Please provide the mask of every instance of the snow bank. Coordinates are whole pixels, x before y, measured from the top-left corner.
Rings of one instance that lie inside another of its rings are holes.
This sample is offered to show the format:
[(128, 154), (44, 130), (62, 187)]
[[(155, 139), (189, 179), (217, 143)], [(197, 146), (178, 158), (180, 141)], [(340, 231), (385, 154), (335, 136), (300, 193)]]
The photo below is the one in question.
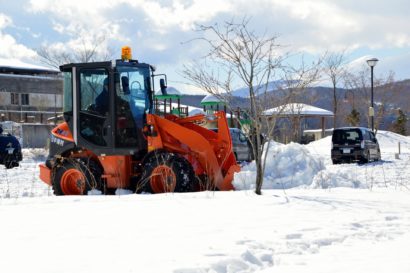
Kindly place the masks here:
[(338, 187), (361, 188), (366, 188), (365, 183), (361, 183), (358, 177), (357, 172), (351, 172), (339, 169), (332, 170), (325, 169), (316, 174), (313, 180), (312, 184), (312, 188), (322, 188), (324, 189)]
[(376, 137), (378, 140), (382, 154), (382, 157), (384, 152), (386, 155), (391, 154), (398, 153), (398, 143), (400, 143), (401, 149), (401, 153), (410, 153), (410, 137), (401, 135), (393, 132), (385, 131), (378, 131)]
[[(360, 188), (370, 189), (376, 187), (410, 188), (410, 182), (407, 181), (410, 174), (410, 137), (404, 136), (388, 131), (378, 131), (377, 136), (381, 149), (382, 161), (362, 165), (354, 164), (347, 164), (333, 165), (331, 161), (331, 136), (312, 142), (307, 145), (301, 145), (294, 143), (286, 145), (275, 143), (269, 148), (264, 178), (264, 182), (263, 189), (285, 189), (303, 186), (315, 188), (333, 188), (337, 187)], [(255, 189), (256, 171), (256, 167), (254, 161), (250, 164), (243, 167), (241, 172), (236, 174), (233, 182), (235, 189), (240, 190)], [(395, 159), (395, 153), (398, 153), (398, 145), (399, 141), (401, 148), (401, 154), (399, 159)]]
[[(276, 143), (272, 143), (268, 151), (264, 177), (263, 189), (284, 189), (307, 185), (311, 185), (312, 180), (317, 173), (325, 168), (322, 161), (311, 154), (307, 148), (302, 145), (295, 143), (291, 143), (287, 145), (283, 145)], [(256, 171), (256, 166), (254, 161), (248, 165), (243, 167), (241, 172), (235, 174), (234, 181), (233, 183), (236, 190), (240, 190), (255, 189)]]
[[(376, 136), (380, 146), (382, 161), (361, 165), (353, 163), (347, 164), (333, 165), (331, 161), (331, 136), (312, 142), (305, 146), (311, 153), (317, 157), (322, 159), (325, 164), (326, 168), (317, 173), (313, 180), (312, 188), (330, 188), (339, 187), (362, 188), (384, 187), (403, 188), (408, 188), (410, 184), (407, 179), (410, 175), (410, 170), (408, 167), (410, 163), (410, 138), (388, 131), (378, 131)], [(398, 143), (400, 143), (401, 149), (401, 153), (398, 160), (395, 158), (395, 154), (398, 153)]]
[(408, 167), (410, 163), (410, 155), (406, 154), (407, 155), (401, 155), (401, 158), (397, 160), (385, 160), (361, 165), (357, 164), (326, 165), (326, 169), (322, 170), (314, 177), (312, 185), (313, 188), (329, 188), (340, 187), (363, 188), (369, 189), (376, 188), (389, 188), (408, 191), (410, 188), (410, 182), (408, 178), (410, 175), (410, 168)]
[(0, 199), (5, 198), (37, 197), (53, 195), (51, 188), (39, 179), (39, 169), (38, 164), (42, 163), (46, 160), (47, 152), (45, 149), (22, 149), (23, 156), (23, 160), (20, 164), (20, 166), (9, 170), (2, 165), (0, 165)]

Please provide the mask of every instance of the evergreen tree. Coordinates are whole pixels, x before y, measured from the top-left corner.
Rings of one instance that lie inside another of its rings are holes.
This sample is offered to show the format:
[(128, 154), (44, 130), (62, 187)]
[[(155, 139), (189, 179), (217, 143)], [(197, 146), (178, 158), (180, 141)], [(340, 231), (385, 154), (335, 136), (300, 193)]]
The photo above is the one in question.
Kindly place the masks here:
[(408, 118), (407, 117), (405, 113), (400, 109), (398, 111), (398, 115), (396, 120), (393, 124), (393, 131), (397, 133), (402, 135), (406, 135), (406, 127)]
[(351, 126), (358, 126), (360, 122), (360, 114), (356, 109), (352, 109), (351, 113), (346, 117), (346, 122)]

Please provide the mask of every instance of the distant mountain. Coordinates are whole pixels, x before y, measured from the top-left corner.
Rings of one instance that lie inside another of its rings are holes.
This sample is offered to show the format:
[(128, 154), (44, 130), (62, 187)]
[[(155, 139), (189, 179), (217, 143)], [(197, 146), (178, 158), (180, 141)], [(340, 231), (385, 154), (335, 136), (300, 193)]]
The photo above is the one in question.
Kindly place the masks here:
[[(167, 88), (167, 94), (170, 95), (181, 95), (182, 93), (180, 91), (173, 87), (169, 86)], [(155, 95), (162, 95), (162, 94), (161, 90), (157, 90), (155, 93)]]
[[(202, 99), (206, 96), (204, 95), (184, 95), (181, 99), (181, 103), (183, 104), (202, 108), (201, 103)], [(249, 107), (249, 99), (240, 97), (233, 97), (231, 103), (233, 108), (238, 108), (236, 107), (244, 108), (244, 109)]]
[(200, 103), (205, 96), (206, 95), (183, 95), (181, 99), (181, 103), (185, 105), (187, 105), (201, 108), (202, 107)]
[[(384, 100), (386, 112), (380, 124), (380, 129), (386, 130), (390, 129), (392, 124), (397, 117), (397, 108), (403, 109), (410, 119), (410, 80), (404, 80), (387, 85), (379, 86), (374, 89), (374, 99), (376, 111), (380, 106), (380, 102)], [(338, 116), (337, 126), (346, 126), (345, 117), (349, 114), (353, 107), (361, 113), (361, 126), (367, 126), (367, 120), (368, 106), (363, 100), (363, 96), (369, 96), (370, 101), (370, 89), (365, 94), (363, 90), (349, 90), (340, 88), (337, 89), (338, 105)], [(328, 87), (310, 87), (292, 97), (292, 102), (304, 103), (327, 110), (333, 111), (333, 89)], [(234, 91), (233, 96), (232, 105), (234, 108), (239, 107), (244, 109), (249, 107), (248, 88), (241, 88)], [(288, 91), (282, 88), (279, 92), (269, 92), (263, 99), (268, 102), (267, 109), (278, 106), (282, 102)], [(203, 95), (184, 95), (181, 100), (183, 104), (200, 107), (201, 100), (206, 96)], [(309, 128), (320, 128), (320, 119), (317, 118), (304, 121)], [(271, 82), (268, 87), (272, 91), (280, 87), (281, 82)], [(326, 127), (330, 128), (334, 125), (331, 118), (326, 118)]]
[[(285, 85), (285, 81), (281, 80), (276, 80), (278, 81), (272, 81), (267, 84), (267, 87), (264, 85), (258, 88), (257, 90), (257, 86), (254, 86), (255, 92), (256, 95), (260, 95), (266, 91), (269, 92), (283, 88)], [(232, 90), (232, 95), (237, 97), (248, 98), (249, 96), (249, 89), (248, 87), (245, 87), (237, 89), (233, 91)]]

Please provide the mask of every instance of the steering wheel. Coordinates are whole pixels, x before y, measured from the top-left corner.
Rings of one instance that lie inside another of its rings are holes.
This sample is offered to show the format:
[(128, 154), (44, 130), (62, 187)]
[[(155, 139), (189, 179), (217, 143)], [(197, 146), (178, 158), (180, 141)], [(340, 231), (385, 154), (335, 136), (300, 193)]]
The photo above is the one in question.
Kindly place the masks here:
[(136, 89), (141, 89), (142, 91), (142, 88), (141, 83), (137, 81), (133, 81), (130, 86), (132, 90), (133, 89), (135, 88), (133, 88), (134, 84), (138, 85)]
[(86, 109), (88, 111), (93, 112), (97, 112), (96, 109), (96, 105), (94, 104), (89, 104)]

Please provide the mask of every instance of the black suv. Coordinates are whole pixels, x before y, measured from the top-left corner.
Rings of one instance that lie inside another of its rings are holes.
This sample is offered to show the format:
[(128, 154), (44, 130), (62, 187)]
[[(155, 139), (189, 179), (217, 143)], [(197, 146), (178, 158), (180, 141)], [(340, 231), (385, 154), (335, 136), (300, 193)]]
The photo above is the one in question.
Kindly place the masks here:
[(22, 160), (22, 156), (21, 147), (19, 141), (13, 136), (9, 134), (3, 134), (3, 130), (1, 126), (0, 127), (0, 164), (3, 164), (8, 169), (19, 166), (19, 162)]
[(338, 128), (333, 131), (332, 140), (331, 157), (333, 164), (337, 164), (345, 162), (352, 162), (356, 161), (362, 163), (366, 163), (370, 161), (377, 161), (381, 159), (380, 148), (377, 140), (373, 132), (367, 128), (357, 127), (347, 127), (343, 128)]

